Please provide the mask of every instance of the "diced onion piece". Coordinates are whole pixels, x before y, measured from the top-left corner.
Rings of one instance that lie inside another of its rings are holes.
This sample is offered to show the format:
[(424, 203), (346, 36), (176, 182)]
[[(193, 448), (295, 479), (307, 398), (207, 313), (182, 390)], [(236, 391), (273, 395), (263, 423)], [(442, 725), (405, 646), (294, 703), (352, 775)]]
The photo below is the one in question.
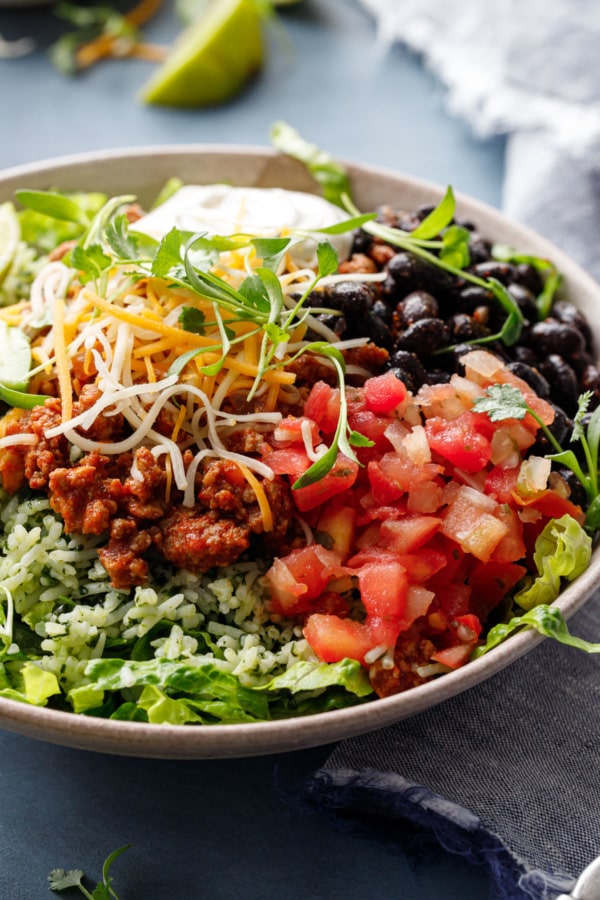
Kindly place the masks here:
[(474, 350), (461, 357), (461, 362), (465, 367), (465, 373), (467, 378), (479, 384), (485, 383), (494, 380), (494, 376), (500, 371), (505, 368), (504, 364), (495, 356), (486, 351), (480, 350)]
[[(409, 459), (419, 467), (431, 462), (431, 450), (424, 427), (419, 425), (406, 435), (402, 441), (402, 445)], [(387, 436), (388, 428), (385, 433), (387, 438)]]
[(517, 481), (517, 490), (521, 495), (526, 496), (545, 490), (547, 488), (548, 480), (551, 470), (551, 460), (542, 457), (532, 456), (522, 461)]

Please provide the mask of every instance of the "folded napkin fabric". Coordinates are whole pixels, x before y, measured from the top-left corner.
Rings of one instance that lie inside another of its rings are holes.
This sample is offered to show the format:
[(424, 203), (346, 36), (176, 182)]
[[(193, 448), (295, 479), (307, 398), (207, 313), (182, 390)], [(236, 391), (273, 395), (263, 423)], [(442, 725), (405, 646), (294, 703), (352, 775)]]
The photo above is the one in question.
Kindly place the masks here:
[(534, 227), (585, 266), (591, 274), (600, 280), (600, 256), (595, 249), (600, 228), (600, 10), (597, 0), (466, 0), (450, 5), (444, 0), (359, 0), (377, 20), (379, 39), (385, 45), (398, 40), (417, 53), (445, 86), (449, 109), (467, 121), (476, 135), (507, 135), (507, 146), (503, 209), (512, 217)]
[[(600, 852), (600, 659), (546, 640), (526, 656), (486, 682), (422, 714), (382, 730), (340, 743), (306, 785), (305, 796), (318, 809), (381, 824), (392, 819), (426, 829), (445, 848), (487, 866), (496, 898), (550, 900), (572, 888), (578, 875)], [(595, 0), (464, 0), (451, 6), (444, 0), (360, 0), (377, 19), (379, 38), (385, 45), (399, 40), (421, 55), (446, 88), (449, 108), (466, 119), (478, 136), (507, 135), (504, 209), (509, 215), (541, 231), (600, 279), (600, 65), (600, 8)], [(570, 622), (571, 631), (592, 640), (600, 641), (600, 591)]]
[[(524, 657), (480, 685), (417, 716), (378, 731), (341, 742), (305, 785), (305, 796), (317, 809), (406, 821), (430, 831), (444, 848), (488, 867), (495, 898), (548, 900), (571, 889), (579, 873), (600, 853), (600, 674), (599, 658), (546, 640)], [(600, 641), (600, 591), (570, 621), (570, 631), (592, 640)]]

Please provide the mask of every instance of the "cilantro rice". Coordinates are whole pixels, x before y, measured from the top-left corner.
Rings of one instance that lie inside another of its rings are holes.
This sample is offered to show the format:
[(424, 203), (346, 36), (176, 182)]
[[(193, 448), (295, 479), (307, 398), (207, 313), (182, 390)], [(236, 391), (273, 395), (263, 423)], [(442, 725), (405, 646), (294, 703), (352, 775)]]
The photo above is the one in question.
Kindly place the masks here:
[[(0, 633), (6, 648), (5, 664), (27, 657), (30, 675), (32, 664), (55, 677), (68, 702), (64, 707), (82, 711), (79, 697), (89, 681), (89, 668), (94, 660), (123, 661), (120, 684), (125, 702), (138, 696), (127, 689), (137, 684), (135, 675), (128, 676), (128, 665), (156, 660), (158, 667), (177, 662), (199, 669), (203, 667), (233, 676), (241, 688), (261, 688), (295, 666), (304, 675), (321, 667), (303, 636), (300, 624), (269, 613), (262, 564), (247, 560), (217, 571), (219, 576), (197, 575), (162, 564), (155, 569), (150, 585), (126, 590), (115, 590), (97, 556), (98, 539), (65, 534), (61, 519), (51, 510), (48, 500), (31, 494), (10, 496), (0, 490), (2, 533), (0, 539), (0, 584), (6, 599), (6, 615)], [(6, 696), (30, 701), (26, 678), (23, 698), (11, 689), (0, 692)], [(103, 699), (103, 693), (92, 692), (94, 699)], [(293, 681), (285, 685), (294, 692)]]

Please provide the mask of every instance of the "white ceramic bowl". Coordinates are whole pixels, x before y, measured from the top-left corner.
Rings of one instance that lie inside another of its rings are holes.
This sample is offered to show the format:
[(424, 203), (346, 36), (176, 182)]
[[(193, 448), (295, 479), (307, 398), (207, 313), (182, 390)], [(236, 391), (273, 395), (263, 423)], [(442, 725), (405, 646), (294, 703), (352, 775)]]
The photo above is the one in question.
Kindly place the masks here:
[[(311, 747), (370, 731), (418, 713), (490, 677), (534, 647), (542, 639), (532, 631), (525, 631), (463, 668), (407, 692), (350, 708), (296, 719), (250, 724), (203, 726), (171, 726), (107, 720), (34, 707), (0, 698), (0, 727), (54, 743), (115, 754), (163, 758), (190, 758), (242, 757)], [(172, 146), (102, 152), (70, 157), (16, 168), (0, 173), (0, 202), (13, 198), (14, 191), (21, 188), (104, 191), (111, 195), (136, 193), (143, 204), (151, 201), (168, 178), (176, 175), (189, 184), (228, 181), (238, 185), (276, 186), (316, 192), (317, 187), (300, 164), (264, 149), (221, 146)], [(491, 207), (457, 194), (459, 214), (476, 222), (483, 235), (523, 251), (551, 258), (564, 275), (566, 294), (586, 313), (600, 347), (600, 286), (552, 244), (529, 230), (511, 222)], [(348, 164), (354, 197), (360, 209), (369, 210), (384, 202), (411, 210), (419, 204), (439, 200), (443, 193), (441, 187), (389, 171)], [(597, 549), (588, 570), (562, 593), (557, 603), (566, 617), (574, 613), (600, 583), (600, 555)]]

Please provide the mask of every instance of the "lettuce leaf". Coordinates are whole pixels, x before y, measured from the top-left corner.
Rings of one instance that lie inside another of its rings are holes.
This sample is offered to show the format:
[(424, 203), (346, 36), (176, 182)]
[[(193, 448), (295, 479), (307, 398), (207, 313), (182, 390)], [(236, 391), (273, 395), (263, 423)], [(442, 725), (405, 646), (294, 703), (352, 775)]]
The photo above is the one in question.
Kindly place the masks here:
[(33, 662), (28, 661), (23, 665), (18, 674), (19, 686), (9, 686), (11, 681), (4, 666), (1, 682), (3, 686), (0, 690), (0, 696), (10, 699), (38, 706), (45, 706), (50, 697), (61, 693), (57, 678), (53, 673), (45, 671)]
[(253, 687), (243, 686), (235, 675), (225, 672), (212, 662), (197, 666), (186, 662), (154, 659), (127, 661), (113, 658), (92, 660), (86, 667), (86, 682), (71, 691), (68, 697), (75, 711), (94, 715), (102, 702), (105, 692), (123, 692), (124, 699), (112, 714), (112, 718), (173, 724), (239, 723), (302, 715), (355, 705), (373, 693), (365, 671), (357, 661), (347, 659), (334, 664), (300, 661), (264, 685)]
[(69, 221), (51, 216), (30, 208), (25, 209), (19, 212), (22, 239), (44, 253), (49, 253), (63, 242), (79, 238), (85, 230), (84, 219), (91, 220), (107, 201), (107, 196), (102, 193), (80, 193), (74, 192), (64, 195), (76, 203), (82, 213), (82, 223)]
[(542, 605), (538, 605), (521, 616), (513, 617), (509, 622), (497, 625), (488, 632), (486, 644), (476, 649), (471, 658), (478, 658), (497, 646), (516, 630), (526, 626), (532, 627), (542, 635), (555, 639), (561, 643), (589, 653), (600, 653), (600, 643), (590, 642), (570, 634), (563, 616), (558, 608)]
[(530, 584), (515, 595), (515, 601), (522, 609), (529, 610), (541, 604), (549, 604), (557, 598), (561, 588), (561, 577), (573, 582), (588, 566), (591, 556), (592, 540), (574, 518), (566, 514), (558, 519), (550, 520), (536, 540), (534, 559), (539, 575)]
[(373, 691), (366, 672), (358, 661), (351, 659), (344, 659), (336, 663), (315, 663), (307, 661), (299, 661), (282, 674), (275, 677), (261, 689), (272, 692), (273, 691), (287, 690), (294, 694), (301, 692), (322, 690), (334, 686), (340, 686), (358, 697), (370, 695)]

